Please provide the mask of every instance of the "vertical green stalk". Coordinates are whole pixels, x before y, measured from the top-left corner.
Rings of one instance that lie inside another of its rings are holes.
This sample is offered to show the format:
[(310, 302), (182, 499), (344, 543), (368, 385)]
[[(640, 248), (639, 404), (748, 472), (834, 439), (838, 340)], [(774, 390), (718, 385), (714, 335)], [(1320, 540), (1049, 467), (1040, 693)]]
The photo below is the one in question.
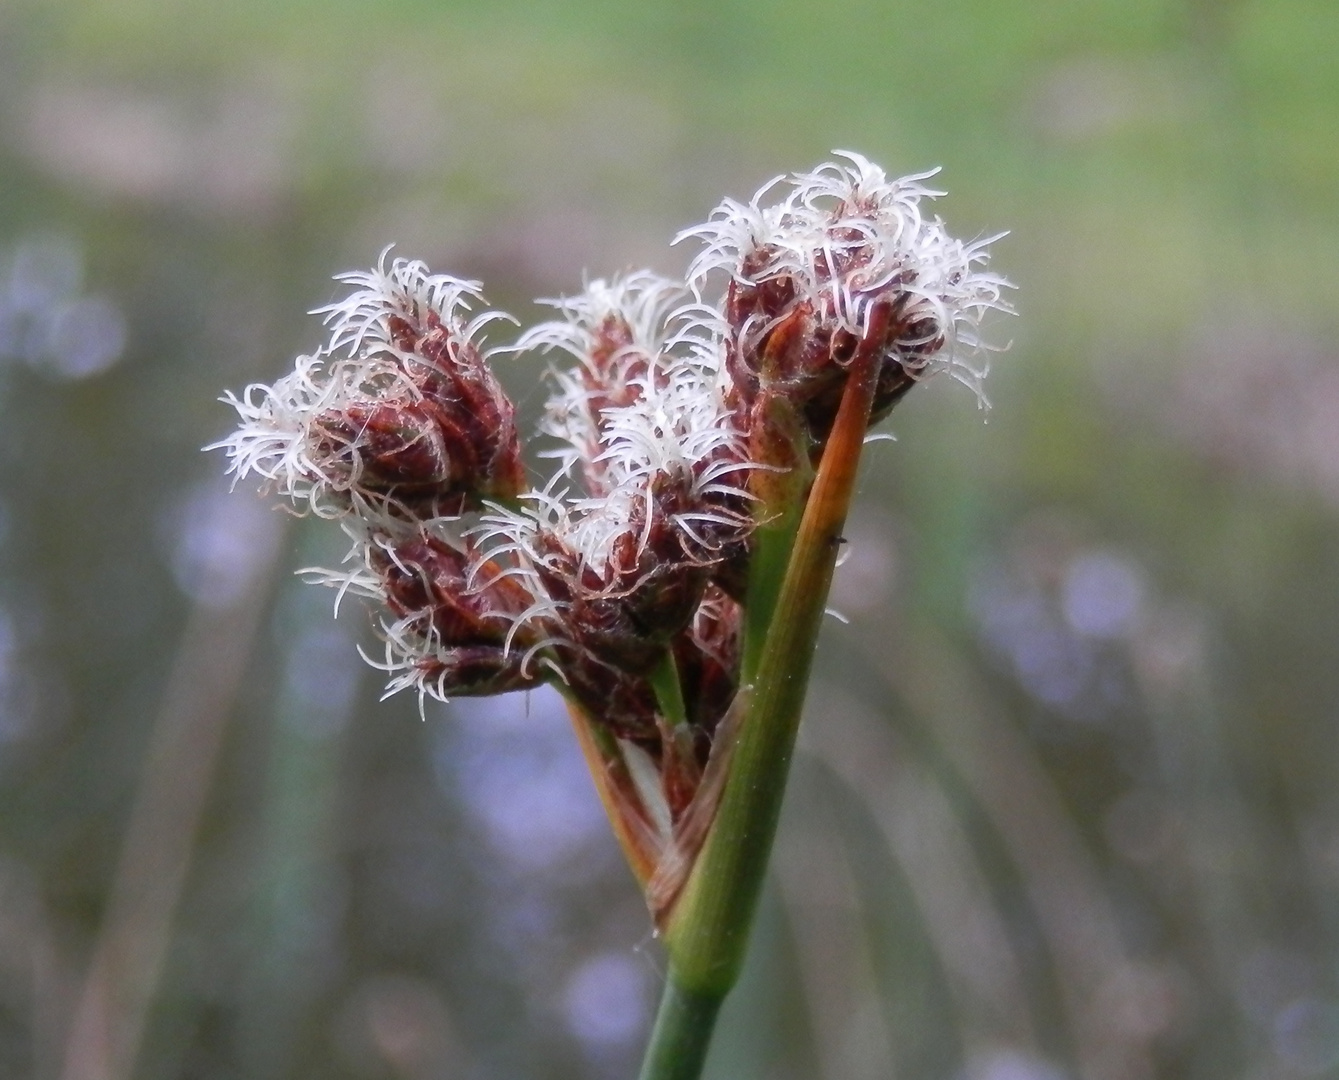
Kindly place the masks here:
[(682, 893), (667, 918), (664, 936), (671, 961), (665, 991), (642, 1072), (642, 1080), (694, 1080), (700, 1074), (717, 1009), (739, 975), (779, 816), (813, 655), (855, 479), (879, 370), (879, 352), (874, 342), (882, 341), (888, 312), (876, 308), (863, 344), (853, 360), (838, 415), (802, 516), (758, 661), (749, 711), (739, 729), (728, 778), (714, 822)]
[(679, 675), (672, 651), (667, 648), (659, 661), (649, 674), (648, 679), (656, 696), (658, 706), (662, 715), (673, 730), (687, 724), (687, 714)]
[(681, 985), (671, 974), (664, 990), (641, 1073), (641, 1080), (699, 1080), (717, 1015), (724, 998), (723, 994), (697, 992)]

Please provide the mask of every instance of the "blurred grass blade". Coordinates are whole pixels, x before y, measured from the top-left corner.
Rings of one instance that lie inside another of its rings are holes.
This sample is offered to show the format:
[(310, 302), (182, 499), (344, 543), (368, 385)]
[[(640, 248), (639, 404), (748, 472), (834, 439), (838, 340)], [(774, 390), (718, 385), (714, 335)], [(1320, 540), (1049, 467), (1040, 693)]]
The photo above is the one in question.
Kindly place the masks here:
[(818, 799), (835, 817), (855, 888), (869, 947), (869, 957), (892, 1050), (891, 1075), (929, 1080), (959, 1076), (964, 1062), (958, 1012), (949, 983), (905, 870), (898, 862), (878, 822), (861, 795), (824, 760), (806, 758), (807, 772)]
[(126, 1080), (134, 1074), (135, 1062), (171, 942), (174, 918), (185, 884), (197, 830), (209, 792), (220, 745), (271, 590), (274, 567), (273, 559), (255, 572), (250, 585), (231, 606), (217, 611), (200, 604), (194, 609), (181, 640), (146, 755), (143, 772), (126, 828), (109, 900), (66, 1042), (62, 1080)]

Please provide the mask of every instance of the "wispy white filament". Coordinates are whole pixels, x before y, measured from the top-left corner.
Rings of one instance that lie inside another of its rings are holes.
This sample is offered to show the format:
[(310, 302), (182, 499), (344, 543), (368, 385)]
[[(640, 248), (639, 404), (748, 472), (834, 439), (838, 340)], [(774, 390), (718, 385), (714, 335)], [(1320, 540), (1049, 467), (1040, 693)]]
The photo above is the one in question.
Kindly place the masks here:
[[(965, 243), (948, 235), (941, 218), (925, 216), (921, 204), (945, 194), (922, 184), (939, 170), (889, 180), (883, 170), (857, 153), (836, 151), (841, 160), (767, 184), (746, 205), (726, 198), (704, 224), (682, 231), (675, 242), (694, 237), (705, 245), (689, 267), (688, 281), (700, 295), (712, 274), (722, 272), (746, 287), (789, 278), (820, 315), (857, 336), (866, 329), (871, 303), (892, 286), (903, 299), (897, 318), (909, 327), (928, 319), (944, 343), (932, 352), (914, 334), (897, 342), (905, 368), (917, 378), (945, 371), (974, 390), (982, 404), (988, 347), (978, 334), (982, 316), (989, 310), (1012, 311), (1001, 295), (1009, 282), (983, 269), (989, 258), (988, 246), (1002, 234)], [(779, 201), (767, 206), (761, 201), (780, 188), (788, 188)]]

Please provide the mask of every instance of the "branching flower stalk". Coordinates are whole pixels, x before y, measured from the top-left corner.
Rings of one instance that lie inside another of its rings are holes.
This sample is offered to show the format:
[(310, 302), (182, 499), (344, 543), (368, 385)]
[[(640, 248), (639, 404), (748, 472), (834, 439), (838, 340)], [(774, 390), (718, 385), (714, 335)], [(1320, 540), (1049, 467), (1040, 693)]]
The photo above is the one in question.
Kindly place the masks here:
[[(341, 275), (351, 294), (322, 310), (329, 341), (278, 382), (225, 397), (242, 419), (221, 443), (235, 478), (254, 476), (297, 511), (337, 520), (352, 544), (344, 568), (308, 571), (313, 579), (378, 606), (388, 694), (409, 689), (425, 700), (553, 686), (563, 695), (600, 796), (670, 956), (668, 981), (642, 1074), (645, 1080), (698, 1077), (718, 1007), (738, 976), (783, 797), (814, 648), (866, 433), (918, 382), (943, 372), (981, 393), (987, 349), (977, 331), (987, 310), (1010, 310), (1000, 295), (1007, 282), (985, 270), (991, 238), (963, 244), (923, 211), (930, 173), (893, 180), (858, 154), (840, 153), (841, 160), (770, 182), (746, 204), (726, 199), (706, 222), (679, 235), (703, 245), (682, 283), (643, 271), (589, 284), (581, 295), (548, 302), (558, 315), (502, 347), (485, 348), (482, 331), (511, 317), (485, 309), (480, 287), (385, 253), (372, 271)], [(534, 350), (571, 357), (572, 367), (555, 369), (542, 434), (556, 441), (553, 475), (540, 487), (527, 487), (513, 407), (490, 368), (493, 355)]]

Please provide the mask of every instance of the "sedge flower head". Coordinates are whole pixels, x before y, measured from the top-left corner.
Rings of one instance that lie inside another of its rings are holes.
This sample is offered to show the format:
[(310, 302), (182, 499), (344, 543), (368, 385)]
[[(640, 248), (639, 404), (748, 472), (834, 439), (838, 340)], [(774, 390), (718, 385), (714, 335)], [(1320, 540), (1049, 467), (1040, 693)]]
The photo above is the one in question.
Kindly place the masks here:
[(943, 371), (971, 387), (983, 403), (982, 382), (987, 371), (979, 325), (987, 310), (1011, 310), (1000, 294), (1009, 283), (984, 269), (993, 237), (965, 243), (950, 236), (941, 218), (925, 214), (922, 204), (944, 194), (924, 185), (934, 172), (890, 180), (882, 169), (857, 154), (838, 151), (841, 160), (768, 183), (747, 204), (725, 199), (705, 224), (683, 231), (678, 239), (695, 238), (705, 244), (689, 269), (689, 281), (700, 293), (718, 272), (726, 276), (722, 312), (731, 332), (731, 373), (747, 395), (769, 390), (790, 396), (805, 410), (820, 437), (838, 398), (844, 369), (873, 324), (876, 307), (886, 308), (887, 324), (878, 343), (884, 359), (873, 419), (878, 419), (914, 382)]
[(336, 279), (354, 287), (349, 296), (314, 313), (324, 315), (330, 338), (314, 355), (299, 357), (294, 371), (271, 385), (252, 384), (241, 394), (224, 397), (242, 419), (237, 430), (216, 445), (230, 455), (229, 471), (237, 477), (259, 476), (264, 489), (289, 499), (301, 513), (380, 520), (459, 512), (478, 505), (481, 498), (513, 495), (522, 486), (523, 476), (512, 406), (488, 367), (476, 336), (489, 322), (508, 317), (492, 310), (470, 317), (470, 306), (483, 300), (477, 283), (430, 273), (423, 263), (399, 258), (387, 265), (386, 253), (371, 271), (342, 274)]
[(369, 661), (388, 675), (387, 695), (411, 688), (423, 699), (492, 694), (537, 686), (546, 675), (533, 656), (549, 642), (538, 639), (541, 627), (523, 624), (533, 597), (503, 566), (484, 557), (472, 546), (444, 536), (439, 523), (425, 524), (415, 531), (351, 531), (355, 543), (347, 559), (353, 568), (339, 571), (313, 569), (305, 572), (310, 580), (338, 588), (341, 599), (346, 592), (372, 599), (384, 611), (378, 630), (384, 646), (384, 659)]
[[(671, 638), (690, 622), (709, 580), (721, 566), (746, 554), (746, 542), (753, 526), (747, 480), (750, 470), (744, 433), (735, 426), (715, 367), (664, 354), (639, 363), (639, 374), (626, 378), (621, 405), (606, 404), (580, 428), (592, 445), (580, 459), (590, 493), (581, 497), (559, 488), (563, 473), (545, 490), (526, 494), (522, 509), (497, 508), (483, 519), (478, 541), (493, 545), (491, 557), (511, 560), (536, 598), (528, 617), (561, 627), (566, 641), (623, 670), (641, 670), (658, 658)], [(585, 398), (582, 411), (593, 411)]]
[[(858, 154), (840, 152), (832, 163), (770, 181), (747, 202), (725, 199), (706, 222), (679, 235), (703, 243), (683, 282), (645, 271), (592, 280), (575, 296), (545, 301), (555, 314), (504, 349), (484, 349), (483, 331), (505, 315), (487, 309), (479, 283), (431, 272), (423, 262), (383, 255), (372, 269), (339, 275), (347, 295), (320, 309), (328, 339), (282, 379), (225, 397), (241, 418), (237, 431), (220, 442), (235, 478), (254, 476), (301, 511), (339, 519), (355, 542), (352, 570), (318, 573), (318, 579), (377, 604), (390, 690), (415, 689), (421, 697), (501, 692), (556, 678), (612, 731), (657, 755), (661, 720), (647, 674), (669, 654), (684, 678), (684, 704), (701, 754), (738, 688), (740, 636), (755, 527), (804, 495), (857, 357), (878, 359), (871, 423), (917, 382), (942, 371), (980, 391), (986, 368), (980, 321), (990, 310), (1011, 310), (1001, 296), (1008, 283), (987, 269), (991, 239), (955, 240), (928, 206), (943, 193), (926, 185), (933, 172), (893, 179)], [(512, 406), (488, 364), (501, 351), (562, 354), (540, 429), (560, 443), (555, 476), (527, 491)]]
[(568, 473), (579, 464), (587, 488), (592, 495), (606, 489), (602, 459), (604, 419), (611, 410), (631, 405), (639, 398), (652, 370), (667, 370), (674, 362), (667, 328), (671, 313), (688, 299), (685, 285), (643, 270), (609, 280), (596, 279), (578, 296), (541, 301), (557, 309), (561, 317), (538, 325), (520, 337), (516, 350), (564, 351), (577, 361), (575, 369), (552, 369), (553, 389), (540, 430), (561, 440), (564, 448), (552, 454)]

